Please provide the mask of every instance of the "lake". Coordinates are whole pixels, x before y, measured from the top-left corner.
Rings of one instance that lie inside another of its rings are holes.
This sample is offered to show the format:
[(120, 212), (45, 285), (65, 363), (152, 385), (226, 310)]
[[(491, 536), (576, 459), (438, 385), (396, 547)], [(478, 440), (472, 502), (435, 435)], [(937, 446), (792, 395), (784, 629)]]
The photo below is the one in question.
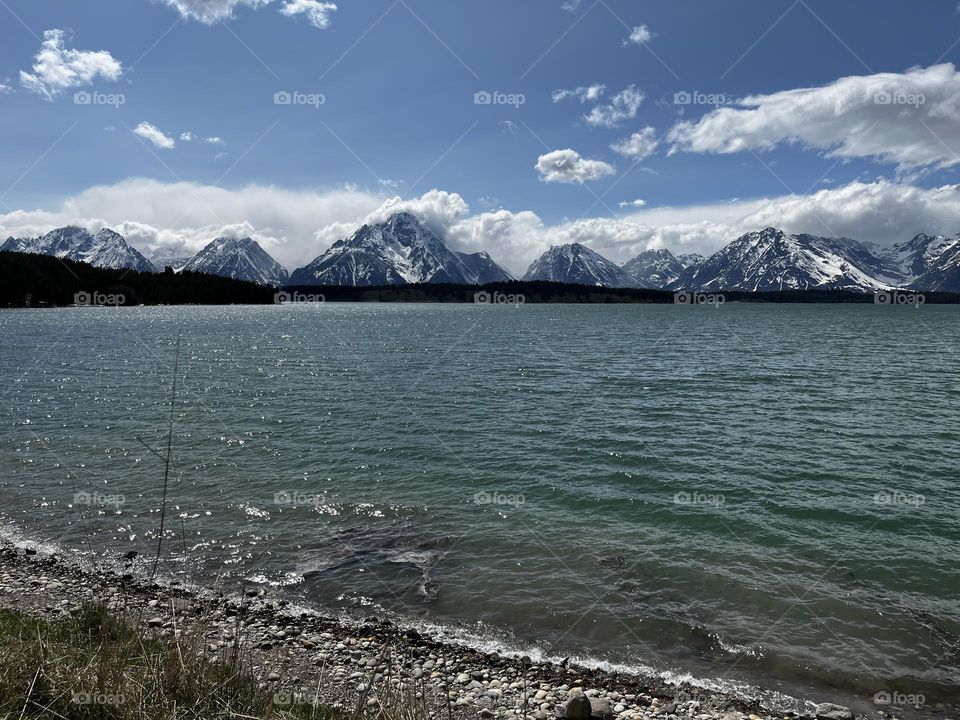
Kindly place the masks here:
[(177, 333), (182, 333), (168, 506), (160, 570), (190, 582), (271, 585), (295, 602), (339, 613), (381, 614), (477, 645), (647, 670), (764, 695), (838, 696), (869, 709), (878, 693), (922, 696), (927, 705), (960, 700), (960, 316), (954, 306), (889, 307), (862, 305), (541, 305), (499, 306), (326, 303), (262, 307), (149, 307), (3, 311), (0, 362), (0, 516), (7, 531), (112, 560), (133, 549), (147, 559), (156, 554), (164, 464), (139, 442), (164, 452)]

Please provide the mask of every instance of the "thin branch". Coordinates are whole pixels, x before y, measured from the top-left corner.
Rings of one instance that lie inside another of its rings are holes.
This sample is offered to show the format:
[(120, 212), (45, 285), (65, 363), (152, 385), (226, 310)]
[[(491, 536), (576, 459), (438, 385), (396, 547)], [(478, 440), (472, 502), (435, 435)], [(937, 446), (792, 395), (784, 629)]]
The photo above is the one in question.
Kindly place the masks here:
[(162, 545), (165, 522), (165, 516), (168, 492), (169, 472), (171, 463), (172, 439), (177, 381), (180, 356), (181, 334), (178, 330), (176, 346), (176, 352), (170, 399), (170, 406), (168, 426), (168, 437), (165, 461), (165, 467), (161, 508), (161, 512), (157, 551), (150, 577), (150, 583), (154, 580), (162, 549)]

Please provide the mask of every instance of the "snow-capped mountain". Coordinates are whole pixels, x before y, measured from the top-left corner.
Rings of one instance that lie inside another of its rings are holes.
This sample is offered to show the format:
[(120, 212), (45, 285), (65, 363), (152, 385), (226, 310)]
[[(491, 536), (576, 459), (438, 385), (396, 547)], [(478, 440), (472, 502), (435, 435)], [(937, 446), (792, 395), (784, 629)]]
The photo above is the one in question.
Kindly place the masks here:
[(497, 264), (487, 252), (481, 251), (474, 254), (456, 253), (468, 270), (477, 277), (475, 284), (483, 284), (495, 282), (506, 282), (514, 279), (512, 275), (505, 269)]
[(668, 287), (675, 289), (714, 291), (718, 290), (773, 291), (800, 289), (837, 289), (867, 292), (901, 285), (899, 274), (889, 263), (873, 254), (867, 246), (855, 240), (824, 238), (807, 235), (790, 235), (773, 227), (761, 231), (745, 234), (700, 264), (689, 267)]
[(122, 236), (110, 229), (103, 229), (93, 236), (83, 228), (70, 226), (54, 230), (38, 238), (10, 238), (0, 247), (0, 251), (7, 251), (49, 255), (60, 258), (83, 262), (99, 268), (122, 269), (127, 268), (143, 272), (156, 272), (155, 266), (139, 252), (128, 244)]
[(237, 239), (219, 236), (201, 250), (182, 268), (182, 272), (198, 272), (268, 285), (279, 286), (285, 284), (289, 276), (289, 272), (275, 260), (254, 240), (250, 238)]
[(170, 266), (175, 272), (178, 272), (189, 263), (193, 256), (162, 256), (160, 257), (154, 257), (151, 261), (157, 269), (161, 271)]
[(960, 292), (960, 238), (940, 235), (934, 236), (919, 234), (910, 241), (893, 247), (889, 255), (896, 260), (908, 280), (905, 284), (918, 290), (935, 291)]
[(940, 290), (951, 267), (956, 263), (957, 255), (960, 250), (960, 238), (941, 235), (932, 236), (920, 233), (909, 241), (894, 246), (884, 254), (885, 258), (899, 269), (905, 280), (905, 285), (930, 290)]
[(509, 273), (499, 266), (485, 253), (462, 255), (451, 251), (437, 235), (410, 213), (402, 212), (393, 215), (385, 222), (361, 227), (349, 238), (338, 241), (322, 255), (306, 266), (294, 271), (290, 279), (290, 285), (331, 285), (370, 286), (424, 283), (480, 284), (488, 282), (511, 279)]
[(526, 281), (549, 281), (621, 288), (638, 286), (637, 282), (614, 262), (579, 243), (575, 243), (552, 247), (533, 263), (522, 278)]
[(638, 286), (644, 288), (664, 288), (677, 280), (688, 266), (666, 249), (647, 250), (623, 265), (622, 270), (633, 279)]

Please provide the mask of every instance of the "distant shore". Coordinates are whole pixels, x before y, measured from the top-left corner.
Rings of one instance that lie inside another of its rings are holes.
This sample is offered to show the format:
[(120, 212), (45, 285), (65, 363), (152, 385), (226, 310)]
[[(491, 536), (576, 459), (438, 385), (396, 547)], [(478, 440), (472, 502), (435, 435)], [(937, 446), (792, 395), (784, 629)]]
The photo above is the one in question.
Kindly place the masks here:
[(75, 613), (83, 604), (98, 604), (129, 619), (150, 634), (169, 637), (202, 632), (207, 655), (211, 661), (237, 650), (247, 655), (247, 670), (280, 700), (296, 698), (346, 710), (375, 704), (375, 696), (389, 685), (420, 688), (438, 717), (535, 718), (576, 717), (584, 701), (576, 698), (568, 709), (565, 703), (581, 693), (589, 699), (593, 717), (622, 720), (795, 720), (814, 716), (814, 704), (797, 712), (772, 712), (742, 698), (684, 685), (673, 685), (656, 678), (549, 663), (534, 664), (529, 658), (487, 653), (433, 639), (373, 617), (351, 623), (292, 607), (254, 587), (238, 598), (213, 589), (184, 588), (176, 583), (145, 583), (121, 568), (92, 567), (58, 556), (0, 541), (0, 608), (52, 620)]

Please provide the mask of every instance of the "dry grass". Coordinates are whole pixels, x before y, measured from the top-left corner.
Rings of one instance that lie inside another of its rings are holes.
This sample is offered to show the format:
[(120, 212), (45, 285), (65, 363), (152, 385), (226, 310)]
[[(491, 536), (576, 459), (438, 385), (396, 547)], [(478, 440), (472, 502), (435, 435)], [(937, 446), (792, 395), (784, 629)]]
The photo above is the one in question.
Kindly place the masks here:
[(273, 693), (260, 687), (245, 671), (240, 653), (233, 653), (214, 663), (204, 657), (202, 635), (168, 640), (150, 638), (101, 607), (84, 607), (73, 618), (56, 621), (34, 620), (13, 612), (0, 612), (0, 718), (57, 718), (69, 720), (155, 720), (233, 718), (284, 720), (347, 720), (342, 713), (304, 703), (277, 707)]

